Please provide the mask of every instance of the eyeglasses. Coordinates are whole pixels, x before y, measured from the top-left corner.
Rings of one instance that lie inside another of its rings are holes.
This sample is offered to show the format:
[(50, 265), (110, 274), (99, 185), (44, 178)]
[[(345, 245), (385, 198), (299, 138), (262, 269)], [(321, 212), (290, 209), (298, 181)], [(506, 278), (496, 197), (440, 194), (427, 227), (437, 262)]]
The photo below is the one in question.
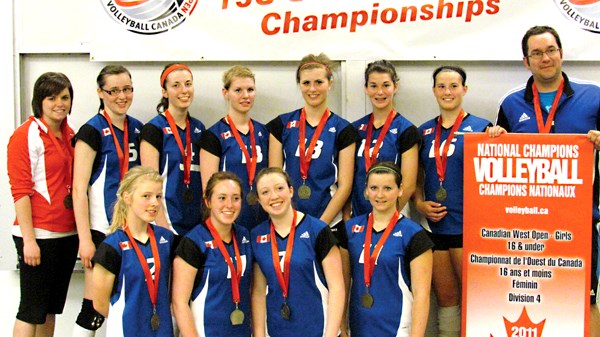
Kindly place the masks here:
[(115, 88), (108, 90), (104, 89), (100, 89), (103, 91), (107, 93), (108, 95), (113, 96), (117, 96), (122, 93), (121, 92), (125, 94), (126, 95), (133, 93), (134, 89), (133, 87), (126, 87), (122, 89), (119, 89)]
[(528, 55), (529, 58), (537, 60), (542, 59), (544, 54), (545, 54), (550, 58), (557, 54), (557, 53), (561, 51), (561, 49), (552, 47), (544, 51), (535, 50)]

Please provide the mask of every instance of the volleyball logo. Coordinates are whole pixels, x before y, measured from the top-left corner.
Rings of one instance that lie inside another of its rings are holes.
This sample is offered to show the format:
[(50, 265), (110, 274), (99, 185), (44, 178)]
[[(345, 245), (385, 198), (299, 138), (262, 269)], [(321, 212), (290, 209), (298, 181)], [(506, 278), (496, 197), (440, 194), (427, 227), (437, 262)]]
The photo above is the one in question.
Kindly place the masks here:
[(169, 31), (181, 25), (193, 12), (199, 0), (101, 0), (103, 6), (107, 13), (114, 21), (128, 30), (135, 33), (147, 35), (157, 34)]
[(558, 8), (565, 17), (580, 28), (595, 33), (600, 33), (600, 0), (554, 0)]

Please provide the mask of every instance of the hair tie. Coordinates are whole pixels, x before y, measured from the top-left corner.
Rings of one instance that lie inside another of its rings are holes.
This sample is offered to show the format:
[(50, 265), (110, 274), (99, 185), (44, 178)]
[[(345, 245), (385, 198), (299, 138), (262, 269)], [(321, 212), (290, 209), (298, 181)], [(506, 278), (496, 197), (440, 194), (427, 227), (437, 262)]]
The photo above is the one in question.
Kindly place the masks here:
[(183, 69), (188, 71), (188, 72), (192, 73), (190, 69), (186, 65), (177, 63), (170, 66), (166, 69), (164, 70), (162, 76), (161, 74), (160, 83), (161, 87), (163, 87), (167, 76), (172, 72), (175, 70), (179, 69)]

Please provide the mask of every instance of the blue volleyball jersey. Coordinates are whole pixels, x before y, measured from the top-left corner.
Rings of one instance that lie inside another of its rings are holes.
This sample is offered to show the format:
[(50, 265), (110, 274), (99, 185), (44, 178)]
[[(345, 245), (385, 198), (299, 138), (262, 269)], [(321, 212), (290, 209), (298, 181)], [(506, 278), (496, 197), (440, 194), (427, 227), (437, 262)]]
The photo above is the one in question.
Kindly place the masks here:
[[(287, 302), (291, 312), (290, 320), (284, 320), (280, 313), (283, 303), (283, 292), (278, 282), (273, 263), (270, 239), (270, 227), (269, 220), (261, 223), (251, 231), (252, 250), (254, 257), (267, 281), (266, 313), (267, 317), (267, 333), (272, 337), (323, 337), (327, 315), (328, 290), (321, 263), (332, 247), (337, 243), (328, 226), (320, 220), (306, 214), (296, 228), (292, 256), (290, 262), (290, 277)], [(286, 251), (286, 247), (289, 236), (284, 238), (276, 235), (280, 263), (282, 267)]]
[[(297, 197), (298, 188), (304, 183), (300, 173), (299, 140), (299, 133), (300, 115), (302, 108), (294, 111), (281, 115), (268, 124), (269, 131), (282, 143), (284, 159), (284, 169), (290, 176), (295, 192), (294, 203), (299, 211), (306, 213), (318, 218), (322, 215), (337, 189), (338, 164), (339, 152), (352, 144), (356, 143), (356, 129), (347, 121), (335, 114), (331, 113), (315, 146), (307, 176), (306, 185), (311, 189), (311, 196), (307, 199), (302, 199)], [(308, 149), (311, 139), (317, 129), (306, 122), (306, 149)], [(333, 221), (333, 225), (341, 219), (341, 214)]]
[[(193, 155), (189, 188), (192, 192), (193, 198), (189, 203), (184, 202), (183, 198), (186, 188), (183, 180), (184, 176), (184, 168), (183, 157), (173, 132), (178, 132), (184, 148), (186, 148), (186, 130), (178, 128), (172, 131), (164, 114), (159, 114), (147, 123), (142, 130), (141, 139), (147, 141), (154, 146), (160, 154), (159, 165), (159, 172), (164, 179), (163, 190), (164, 199), (163, 207), (167, 221), (171, 224), (176, 234), (183, 236), (197, 224), (201, 222), (202, 192), (201, 177), (200, 179), (199, 145), (201, 134), (205, 129), (203, 123), (197, 119), (189, 116), (191, 132), (192, 151)], [(156, 139), (159, 133), (163, 138)]]
[[(173, 328), (171, 316), (169, 287), (171, 268), (171, 254), (173, 242), (173, 234), (167, 229), (157, 226), (153, 226), (161, 265), (156, 311), (160, 319), (160, 325), (158, 331), (152, 331), (150, 321), (153, 314), (153, 308), (150, 298), (143, 270), (137, 255), (126, 233), (120, 229), (109, 235), (98, 248), (93, 260), (115, 275), (115, 281), (110, 299), (109, 314), (107, 320), (107, 336), (116, 337), (120, 336), (127, 337), (135, 336), (144, 337), (148, 336), (173, 337)], [(155, 265), (149, 240), (144, 244), (138, 241), (137, 243), (149, 266), (153, 276)]]
[[(204, 223), (195, 227), (183, 238), (176, 251), (176, 255), (198, 270), (196, 276), (192, 292), (190, 305), (194, 318), (197, 331), (200, 336), (251, 336), (250, 321), (250, 284), (252, 276), (252, 256), (249, 231), (241, 226), (234, 225), (234, 229), (242, 263), (242, 275), (239, 286), (240, 292), (240, 301), (238, 308), (244, 312), (244, 320), (243, 324), (235, 326), (231, 324), (230, 315), (236, 307), (232, 299), (231, 272), (224, 258), (208, 228)], [(233, 242), (227, 243), (223, 242), (235, 267), (237, 268), (236, 259)]]
[[(432, 248), (433, 244), (421, 227), (411, 220), (401, 215), (399, 219), (381, 250), (375, 264), (369, 291), (374, 300), (373, 306), (365, 309), (361, 304), (361, 297), (367, 292), (364, 280), (364, 246), (367, 229), (368, 214), (364, 214), (346, 221), (345, 233), (347, 237), (347, 245), (351, 266), (352, 284), (350, 293), (349, 312), (350, 331), (353, 336), (397, 336), (408, 337), (410, 333), (412, 322), (411, 318), (413, 298), (411, 287), (410, 261)], [(384, 230), (378, 232), (373, 230), (372, 234), (371, 253), (383, 234)]]
[[(438, 117), (428, 121), (418, 128), (423, 137), (423, 146), (420, 152), (420, 163), (424, 169), (424, 186), (425, 200), (438, 202), (447, 207), (447, 215), (438, 222), (427, 221), (432, 233), (448, 235), (458, 235), (463, 233), (463, 171), (464, 149), (464, 133), (473, 132), (484, 132), (487, 127), (492, 125), (489, 121), (469, 114), (463, 120), (452, 140), (448, 153), (445, 179), (443, 185), (447, 192), (447, 199), (442, 202), (437, 201), (435, 194), (440, 186), (439, 178), (437, 172), (434, 145)], [(441, 128), (442, 150), (450, 132), (450, 128)]]
[[(106, 234), (112, 218), (113, 208), (120, 181), (120, 164), (113, 136), (106, 119), (102, 114), (98, 113), (83, 125), (77, 133), (76, 138), (88, 144), (96, 153), (92, 167), (88, 190), (90, 228)], [(128, 134), (128, 144), (124, 147), (124, 132), (113, 125), (113, 129), (122, 151), (129, 149), (129, 168), (140, 165), (139, 152), (139, 135), (143, 126), (141, 122), (131, 116), (127, 116)]]
[[(229, 126), (224, 117), (206, 131), (202, 137), (200, 147), (206, 151), (220, 158), (219, 167), (219, 171), (226, 171), (235, 173), (241, 179), (244, 197), (250, 190), (247, 167), (246, 166), (246, 159)], [(252, 120), (254, 129), (254, 134), (256, 145), (257, 157), (256, 175), (263, 168), (268, 167), (268, 150), (269, 132), (263, 124)], [(245, 196), (242, 201), (242, 209), (236, 223), (250, 229), (267, 219), (266, 213), (258, 203), (252, 206), (247, 204)], [(252, 156), (252, 152), (250, 138), (250, 134), (244, 134), (240, 132), (240, 136), (247, 149), (248, 153)], [(256, 185), (253, 181), (253, 190), (256, 191)]]
[[(410, 149), (415, 145), (420, 146), (421, 139), (415, 126), (403, 116), (397, 112), (383, 140), (377, 157), (377, 161), (392, 161), (402, 168), (402, 154)], [(372, 207), (368, 199), (366, 199), (364, 193), (366, 186), (366, 170), (364, 152), (369, 120), (372, 114), (369, 114), (352, 123), (358, 132), (358, 141), (355, 162), (355, 167), (353, 187), (351, 198), (353, 216), (356, 216), (371, 212)], [(383, 127), (373, 128), (372, 133), (372, 142), (370, 146), (371, 154)]]

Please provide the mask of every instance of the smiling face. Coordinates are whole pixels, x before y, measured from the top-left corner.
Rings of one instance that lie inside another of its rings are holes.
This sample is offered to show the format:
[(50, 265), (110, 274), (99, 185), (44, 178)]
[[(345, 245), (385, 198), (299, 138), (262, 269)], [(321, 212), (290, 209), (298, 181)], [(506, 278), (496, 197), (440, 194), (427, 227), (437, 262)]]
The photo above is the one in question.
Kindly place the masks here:
[(395, 174), (386, 172), (384, 173), (375, 173), (369, 174), (366, 190), (366, 194), (372, 206), (374, 211), (382, 213), (395, 212), (398, 200), (402, 194), (402, 188), (397, 184)]
[(184, 69), (178, 69), (171, 72), (166, 78), (165, 83), (166, 89), (162, 88), (163, 97), (168, 98), (170, 110), (176, 109), (180, 111), (186, 111), (193, 102), (194, 94), (193, 78), (191, 73)]
[[(104, 79), (104, 84), (102, 88), (98, 88), (97, 91), (99, 98), (103, 100), (105, 108), (108, 112), (117, 115), (125, 115), (132, 104), (133, 98), (133, 92), (125, 93), (122, 89), (132, 88), (132, 82), (129, 74), (124, 72), (125, 73), (106, 75)], [(120, 90), (122, 91), (118, 94), (111, 95), (105, 91)]]
[(559, 47), (555, 37), (549, 32), (546, 33), (530, 36), (527, 43), (529, 55), (535, 52), (544, 52), (539, 60), (531, 57), (524, 57), (523, 60), (526, 68), (530, 70), (536, 82), (543, 85), (551, 85), (558, 82), (562, 79), (562, 51), (560, 50), (550, 57), (545, 53), (549, 50), (558, 50)]
[(207, 209), (210, 209), (210, 217), (211, 221), (215, 227), (222, 226), (231, 226), (240, 214), (242, 204), (240, 184), (232, 180), (222, 180), (217, 182), (211, 192), (210, 198), (205, 201)]
[(162, 183), (150, 180), (145, 180), (140, 182), (132, 192), (123, 192), (123, 198), (128, 208), (127, 218), (129, 223), (137, 222), (140, 223), (148, 223), (154, 221), (162, 204)]
[(236, 76), (231, 82), (229, 89), (222, 88), (225, 99), (229, 101), (230, 110), (244, 114), (249, 112), (253, 106), (256, 94), (255, 89), (255, 83), (253, 79), (248, 77), (240, 78)]
[(55, 125), (60, 125), (67, 116), (71, 109), (72, 99), (70, 94), (68, 88), (65, 88), (56, 95), (46, 96), (42, 101), (42, 117), (48, 124)]
[(307, 106), (318, 108), (325, 108), (327, 104), (327, 96), (333, 82), (328, 79), (328, 74), (325, 68), (320, 67), (318, 68), (313, 68), (300, 71), (300, 75), (299, 86)]
[(462, 110), (462, 103), (464, 95), (466, 95), (468, 88), (467, 86), (463, 85), (463, 78), (458, 72), (445, 70), (436, 75), (433, 92), (441, 111), (454, 112)]
[(286, 212), (291, 211), (292, 207), (291, 203), (294, 191), (292, 187), (288, 185), (288, 182), (282, 174), (278, 173), (269, 173), (262, 176), (257, 182), (257, 186), (258, 200), (262, 207), (270, 216), (275, 217), (281, 216), (286, 214)]
[(398, 85), (394, 83), (390, 74), (389, 73), (373, 72), (368, 76), (368, 81), (365, 90), (366, 93), (369, 97), (374, 111), (387, 111), (392, 107), (394, 94), (398, 91)]

